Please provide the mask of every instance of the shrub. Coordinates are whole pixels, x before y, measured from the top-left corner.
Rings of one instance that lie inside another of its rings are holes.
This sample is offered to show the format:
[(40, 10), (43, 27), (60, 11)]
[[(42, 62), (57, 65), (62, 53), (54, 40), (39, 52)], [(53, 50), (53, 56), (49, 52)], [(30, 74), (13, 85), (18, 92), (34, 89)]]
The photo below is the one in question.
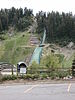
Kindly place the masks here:
[(25, 79), (32, 79), (32, 75), (30, 74), (26, 74), (24, 78)]
[(42, 73), (40, 76), (41, 79), (47, 79), (48, 75), (47, 73)]
[(54, 69), (59, 67), (60, 65), (59, 57), (58, 56), (54, 54), (51, 54), (46, 56), (42, 59), (41, 63), (47, 67), (47, 68), (51, 68)]
[(39, 77), (39, 75), (37, 74), (32, 74), (32, 79), (38, 79)]
[(21, 75), (17, 77), (20, 79), (25, 79), (23, 80), (28, 79), (38, 79), (39, 77), (39, 75), (37, 74), (27, 74), (25, 75)]
[(5, 37), (1, 35), (0, 38), (0, 40), (5, 40), (6, 38)]
[(2, 77), (2, 81), (9, 80), (13, 80), (17, 79), (17, 76), (13, 75), (6, 75)]
[(62, 71), (58, 72), (58, 74), (59, 78), (63, 78), (69, 75), (69, 72), (67, 71)]
[(17, 78), (17, 76), (16, 75), (12, 75), (10, 80), (16, 80)]
[(27, 72), (27, 73), (32, 74), (36, 74), (40, 73), (38, 70), (40, 67), (41, 66), (34, 61), (31, 66), (28, 67)]

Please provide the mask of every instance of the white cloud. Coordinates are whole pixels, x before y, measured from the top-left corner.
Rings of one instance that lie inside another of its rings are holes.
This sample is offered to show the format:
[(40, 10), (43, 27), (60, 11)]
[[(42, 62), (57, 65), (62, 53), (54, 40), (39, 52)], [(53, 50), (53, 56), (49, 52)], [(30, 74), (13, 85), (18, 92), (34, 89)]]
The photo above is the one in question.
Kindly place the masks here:
[(56, 11), (63, 12), (61, 11), (67, 12), (71, 11), (69, 12), (73, 11), (71, 12), (75, 13), (75, 0), (0, 0), (0, 8), (11, 8), (13, 6), (17, 8), (24, 7), (22, 8), (27, 7), (33, 9), (34, 13), (35, 13), (41, 10), (46, 11), (53, 11), (51, 10)]

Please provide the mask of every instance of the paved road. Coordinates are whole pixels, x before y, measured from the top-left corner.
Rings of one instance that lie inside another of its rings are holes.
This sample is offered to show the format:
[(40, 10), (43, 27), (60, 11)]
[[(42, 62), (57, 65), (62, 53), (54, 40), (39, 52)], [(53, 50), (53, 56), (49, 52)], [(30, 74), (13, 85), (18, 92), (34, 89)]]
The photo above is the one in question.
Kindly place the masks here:
[(75, 100), (75, 83), (66, 83), (62, 84), (43, 84), (29, 85), (7, 85), (9, 86), (5, 85), (0, 85), (0, 100)]

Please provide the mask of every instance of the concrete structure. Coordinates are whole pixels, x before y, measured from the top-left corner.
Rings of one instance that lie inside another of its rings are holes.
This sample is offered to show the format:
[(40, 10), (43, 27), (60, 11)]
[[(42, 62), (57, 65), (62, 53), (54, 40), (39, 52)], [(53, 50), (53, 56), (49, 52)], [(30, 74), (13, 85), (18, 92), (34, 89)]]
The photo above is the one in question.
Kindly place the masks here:
[(18, 74), (26, 74), (26, 70), (27, 66), (25, 63), (26, 62), (19, 62), (17, 65), (17, 70)]

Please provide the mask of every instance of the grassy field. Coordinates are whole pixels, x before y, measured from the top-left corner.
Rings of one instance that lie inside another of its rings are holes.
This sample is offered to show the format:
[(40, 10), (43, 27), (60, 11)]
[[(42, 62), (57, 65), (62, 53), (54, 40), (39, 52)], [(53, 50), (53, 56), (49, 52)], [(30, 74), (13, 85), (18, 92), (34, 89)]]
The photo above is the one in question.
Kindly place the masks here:
[(28, 33), (22, 32), (24, 33), (18, 33), (15, 35), (11, 37), (8, 37), (0, 43), (0, 61), (3, 62), (9, 62), (13, 64), (16, 64), (20, 61), (24, 61), (27, 56), (31, 53), (33, 52), (33, 48), (28, 47), (24, 47), (29, 44), (29, 42), (30, 34)]

